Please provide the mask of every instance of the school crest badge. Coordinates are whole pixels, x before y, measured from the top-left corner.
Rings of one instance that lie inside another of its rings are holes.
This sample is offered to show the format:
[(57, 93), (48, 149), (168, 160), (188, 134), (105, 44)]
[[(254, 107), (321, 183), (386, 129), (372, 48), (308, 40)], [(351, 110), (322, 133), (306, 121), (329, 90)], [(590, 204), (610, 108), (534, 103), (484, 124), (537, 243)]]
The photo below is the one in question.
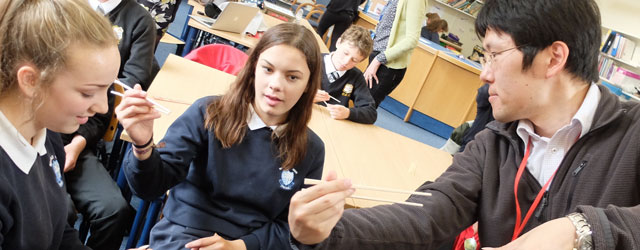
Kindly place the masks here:
[(353, 85), (349, 83), (347, 83), (344, 87), (342, 92), (342, 96), (345, 96), (350, 97), (351, 94), (353, 90)]
[(295, 175), (298, 172), (294, 169), (290, 170), (284, 170), (280, 167), (281, 172), (280, 181), (279, 179), (280, 188), (284, 189), (285, 190), (291, 190), (294, 184), (295, 184), (294, 181)]
[(56, 180), (56, 183), (61, 187), (62, 187), (64, 183), (62, 177), (61, 171), (60, 170), (60, 166), (56, 156), (51, 154), (49, 164), (52, 169), (54, 172)]
[(116, 36), (118, 40), (118, 44), (119, 44), (123, 37), (123, 33), (124, 31), (122, 27), (115, 25), (113, 26), (112, 26), (114, 33)]

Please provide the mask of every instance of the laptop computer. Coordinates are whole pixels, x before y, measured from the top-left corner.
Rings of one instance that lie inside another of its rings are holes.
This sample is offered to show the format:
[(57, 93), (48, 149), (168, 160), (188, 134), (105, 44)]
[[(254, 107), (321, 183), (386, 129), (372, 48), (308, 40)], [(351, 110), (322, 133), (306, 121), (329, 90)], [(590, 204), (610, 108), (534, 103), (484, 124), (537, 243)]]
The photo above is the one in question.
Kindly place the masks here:
[(233, 2), (229, 2), (228, 4), (220, 14), (217, 19), (202, 16), (190, 15), (194, 20), (212, 29), (237, 33), (242, 33), (256, 15), (260, 9), (259, 8), (242, 4)]

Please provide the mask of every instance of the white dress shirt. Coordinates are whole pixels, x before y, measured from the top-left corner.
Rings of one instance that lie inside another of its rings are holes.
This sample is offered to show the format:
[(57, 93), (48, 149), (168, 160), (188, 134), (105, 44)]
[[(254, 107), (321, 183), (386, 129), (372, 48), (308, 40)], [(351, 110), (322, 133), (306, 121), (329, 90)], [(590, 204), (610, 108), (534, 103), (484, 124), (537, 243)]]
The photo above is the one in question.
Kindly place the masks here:
[(109, 13), (118, 6), (121, 2), (121, 0), (110, 0), (103, 3), (97, 0), (88, 0), (89, 3), (92, 8), (100, 13), (104, 14), (102, 15), (106, 15)]
[(0, 110), (0, 145), (3, 149), (22, 172), (29, 174), (30, 170), (34, 164), (38, 156), (47, 155), (47, 151), (45, 147), (46, 135), (46, 129), (42, 129), (38, 131), (33, 139), (35, 145), (31, 145), (18, 131)]
[(334, 79), (337, 79), (341, 77), (345, 74), (346, 71), (337, 71), (334, 65), (333, 64), (331, 57), (332, 56), (334, 52), (331, 53), (326, 55), (325, 55), (323, 59), (324, 60), (325, 70), (327, 76), (330, 80), (329, 82), (333, 82), (336, 80), (332, 81), (331, 81), (332, 77), (331, 78), (331, 73), (336, 72), (338, 73), (338, 76)]
[(520, 120), (517, 127), (517, 134), (527, 147), (529, 140), (532, 140), (532, 147), (529, 158), (527, 162), (527, 168), (532, 175), (537, 179), (542, 187), (554, 173), (559, 166), (569, 149), (579, 138), (583, 136), (590, 130), (598, 103), (600, 99), (601, 93), (596, 84), (591, 84), (583, 102), (578, 110), (571, 120), (571, 122), (560, 129), (550, 138), (540, 136), (534, 132), (533, 124), (528, 120)]

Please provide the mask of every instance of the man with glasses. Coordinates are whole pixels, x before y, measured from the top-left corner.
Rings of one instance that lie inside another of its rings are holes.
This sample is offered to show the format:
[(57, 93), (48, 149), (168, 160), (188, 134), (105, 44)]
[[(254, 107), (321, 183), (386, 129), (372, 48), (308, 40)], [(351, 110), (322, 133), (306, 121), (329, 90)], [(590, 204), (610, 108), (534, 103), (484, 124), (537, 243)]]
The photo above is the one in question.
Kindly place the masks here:
[(306, 249), (312, 244), (318, 249), (431, 249), (454, 238), (456, 234), (477, 220), (481, 246), (505, 249), (636, 249), (640, 244), (640, 167), (640, 107), (637, 103), (623, 102), (600, 85), (597, 67), (601, 34), (599, 9), (593, 0), (487, 0), (476, 21), (476, 32), (482, 39), (486, 54), (480, 79), (489, 84), (489, 98), (495, 119), (467, 145), (465, 151), (455, 156), (452, 165), (434, 182), (426, 182), (417, 190), (433, 193), (431, 197), (411, 196), (408, 201), (422, 203), (425, 207), (415, 207), (396, 204), (343, 211), (344, 199), (354, 192), (349, 180), (337, 180), (333, 172), (326, 177), (327, 182), (298, 192), (292, 199), (289, 216), (293, 246)]

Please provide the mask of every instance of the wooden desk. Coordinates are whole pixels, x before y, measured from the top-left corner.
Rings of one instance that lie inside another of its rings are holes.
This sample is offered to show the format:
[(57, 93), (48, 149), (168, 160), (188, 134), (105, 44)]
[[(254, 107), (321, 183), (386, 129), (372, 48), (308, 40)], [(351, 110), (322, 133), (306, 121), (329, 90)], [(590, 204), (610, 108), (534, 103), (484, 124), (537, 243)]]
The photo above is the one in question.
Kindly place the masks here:
[(377, 26), (378, 20), (374, 19), (375, 18), (369, 15), (368, 15), (362, 11), (359, 11), (358, 17), (355, 22), (355, 24), (371, 30), (375, 30), (376, 26)]
[[(324, 175), (330, 170), (336, 171), (339, 177), (346, 177), (358, 184), (409, 190), (414, 190), (425, 181), (436, 179), (451, 163), (452, 159), (449, 154), (429, 146), (373, 125), (365, 125), (343, 120), (333, 120), (324, 107), (315, 106), (309, 126), (325, 142), (325, 158)], [(235, 77), (231, 75), (170, 54), (165, 63), (148, 91), (151, 96), (167, 97), (190, 103), (203, 96), (223, 94)], [(155, 140), (161, 139), (172, 122), (187, 109), (188, 105), (159, 101), (172, 111), (169, 115), (164, 115), (154, 123)], [(371, 191), (360, 190), (355, 193), (359, 195), (399, 200), (405, 200), (409, 195), (380, 193)], [(365, 200), (348, 199), (347, 204), (357, 207), (366, 207), (382, 203)]]
[(454, 128), (466, 121), (474, 119), (476, 112), (475, 97), (478, 89), (482, 84), (479, 78), (480, 69), (471, 66), (460, 59), (452, 56), (444, 48), (428, 45), (420, 41), (418, 45), (414, 50), (404, 78), (399, 85), (389, 96), (410, 108), (405, 115), (405, 121), (409, 121), (414, 109)]
[[(260, 39), (248, 35), (212, 29), (190, 18), (189, 17), (188, 23), (189, 33), (189, 37), (195, 36), (195, 33), (193, 29), (201, 30), (226, 39), (250, 48), (255, 46)], [(320, 49), (322, 53), (328, 53), (329, 51), (319, 35), (315, 32), (313, 28), (306, 19), (303, 20), (299, 23), (312, 31), (318, 42), (318, 44), (321, 44)], [(269, 15), (262, 14), (265, 23), (268, 27), (272, 27), (281, 23), (283, 23), (283, 21)], [(203, 16), (196, 13), (199, 11), (204, 12), (204, 7), (194, 0), (189, 0), (188, 4), (193, 7), (191, 15), (194, 15)], [(190, 49), (190, 45), (187, 45), (185, 53), (188, 53)]]

